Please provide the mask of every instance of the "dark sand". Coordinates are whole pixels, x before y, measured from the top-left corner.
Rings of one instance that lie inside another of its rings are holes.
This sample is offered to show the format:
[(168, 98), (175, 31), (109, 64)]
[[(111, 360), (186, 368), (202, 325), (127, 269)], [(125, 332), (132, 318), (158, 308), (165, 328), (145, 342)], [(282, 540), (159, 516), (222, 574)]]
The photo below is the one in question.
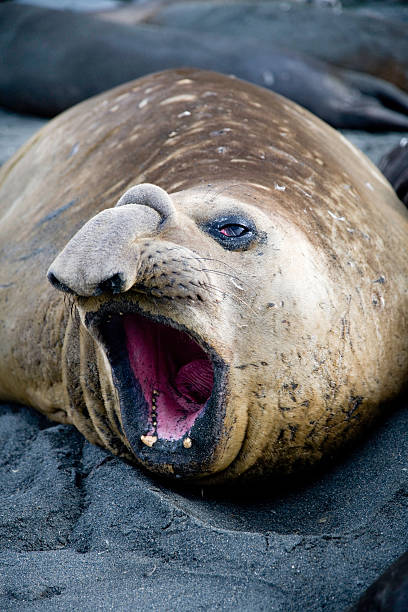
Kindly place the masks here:
[(386, 567), (408, 548), (408, 412), (403, 407), (348, 456), (311, 484), (287, 492), (269, 491), (266, 482), (257, 488), (263, 492), (253, 501), (226, 494), (217, 496), (208, 489), (193, 491), (170, 488), (85, 441), (72, 427), (52, 424), (29, 408), (2, 405), (0, 409), (0, 610), (221, 610), (338, 611), (348, 606)]

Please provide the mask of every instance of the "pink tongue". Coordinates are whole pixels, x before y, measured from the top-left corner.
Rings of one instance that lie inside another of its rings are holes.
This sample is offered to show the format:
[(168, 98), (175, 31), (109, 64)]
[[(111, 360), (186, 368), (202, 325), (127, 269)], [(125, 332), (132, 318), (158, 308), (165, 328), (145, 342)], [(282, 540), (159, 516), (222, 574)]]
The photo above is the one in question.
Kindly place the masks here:
[(178, 440), (190, 431), (211, 395), (213, 386), (213, 368), (210, 360), (199, 345), (183, 332), (149, 320), (139, 315), (129, 313), (123, 316), (127, 349), (131, 368), (140, 386), (148, 408), (146, 427), (150, 434), (166, 440)]
[[(197, 404), (204, 404), (210, 396), (213, 384), (213, 373), (211, 365), (208, 360), (202, 359), (197, 359), (188, 363), (181, 367), (176, 376), (174, 383), (176, 391), (185, 398)], [(197, 409), (197, 405), (192, 405), (190, 410), (194, 413)]]

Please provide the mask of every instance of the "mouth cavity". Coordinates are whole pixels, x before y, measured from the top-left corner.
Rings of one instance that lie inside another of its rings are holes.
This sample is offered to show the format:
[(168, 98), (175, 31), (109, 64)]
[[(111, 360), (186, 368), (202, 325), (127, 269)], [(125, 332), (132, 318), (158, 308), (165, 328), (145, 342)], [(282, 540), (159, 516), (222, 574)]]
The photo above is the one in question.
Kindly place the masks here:
[(99, 318), (97, 328), (111, 366), (114, 383), (118, 391), (124, 432), (137, 458), (155, 471), (186, 475), (207, 471), (219, 439), (224, 417), (224, 404), (226, 369), (224, 362), (209, 348), (204, 348), (185, 331), (175, 328), (167, 319), (153, 320), (135, 312), (123, 313), (108, 313)]
[(131, 314), (123, 315), (123, 321), (126, 339), (126, 345), (131, 368), (136, 379), (139, 383), (148, 407), (148, 435), (171, 441), (178, 440), (188, 433), (211, 395), (214, 377), (211, 361), (199, 345), (184, 333), (167, 326), (144, 319), (142, 323), (139, 317)]

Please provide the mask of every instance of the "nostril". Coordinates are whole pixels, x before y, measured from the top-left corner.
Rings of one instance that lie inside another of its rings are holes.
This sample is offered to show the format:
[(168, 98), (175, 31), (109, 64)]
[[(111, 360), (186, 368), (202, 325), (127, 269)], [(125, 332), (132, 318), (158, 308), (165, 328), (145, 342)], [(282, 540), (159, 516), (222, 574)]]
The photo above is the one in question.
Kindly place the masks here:
[(50, 282), (53, 287), (60, 291), (71, 294), (75, 294), (75, 292), (69, 287), (60, 281), (59, 280), (52, 272), (48, 272), (47, 277), (48, 281)]
[(109, 278), (99, 283), (96, 290), (95, 295), (99, 295), (101, 293), (106, 292), (116, 294), (120, 293), (122, 291), (124, 284), (124, 280), (122, 274), (117, 273)]

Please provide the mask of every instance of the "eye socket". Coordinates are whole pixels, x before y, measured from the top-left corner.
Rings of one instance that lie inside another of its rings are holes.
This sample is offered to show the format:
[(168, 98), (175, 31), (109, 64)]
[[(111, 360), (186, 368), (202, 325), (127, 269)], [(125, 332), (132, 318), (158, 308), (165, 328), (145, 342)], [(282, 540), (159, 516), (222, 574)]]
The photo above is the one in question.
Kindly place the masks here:
[(257, 236), (257, 230), (252, 220), (246, 217), (234, 213), (227, 214), (212, 220), (205, 224), (203, 228), (208, 233), (227, 250), (246, 250)]

